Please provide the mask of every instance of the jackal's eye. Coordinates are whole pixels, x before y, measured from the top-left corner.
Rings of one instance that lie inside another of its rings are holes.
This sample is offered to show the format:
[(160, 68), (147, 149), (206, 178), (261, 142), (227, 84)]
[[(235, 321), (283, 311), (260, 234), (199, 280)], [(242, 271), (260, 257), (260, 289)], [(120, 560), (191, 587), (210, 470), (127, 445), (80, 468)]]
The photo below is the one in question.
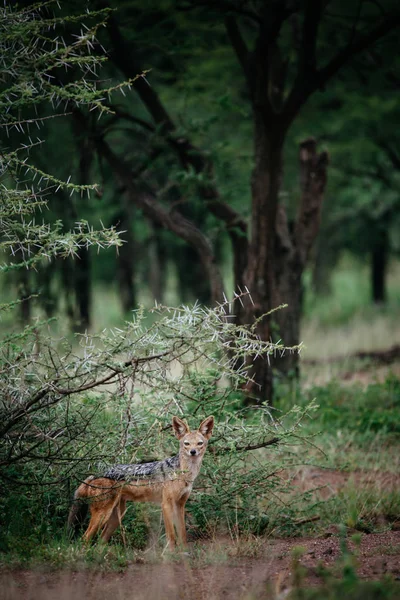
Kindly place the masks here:
[(203, 441), (199, 441), (198, 444), (200, 446), (201, 446), (205, 443)]
[(186, 446), (190, 446), (190, 442), (188, 441), (184, 441), (184, 445)]

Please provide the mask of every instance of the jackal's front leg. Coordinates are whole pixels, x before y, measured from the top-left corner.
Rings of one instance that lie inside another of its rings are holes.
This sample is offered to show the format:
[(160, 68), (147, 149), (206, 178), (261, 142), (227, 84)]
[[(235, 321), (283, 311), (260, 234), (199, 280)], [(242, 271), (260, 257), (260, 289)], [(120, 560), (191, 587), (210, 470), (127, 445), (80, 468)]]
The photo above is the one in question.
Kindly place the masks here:
[(178, 500), (174, 507), (174, 511), (176, 527), (179, 543), (183, 546), (187, 545), (187, 540), (185, 520), (185, 510), (186, 498)]
[(173, 519), (174, 513), (174, 508), (173, 501), (169, 498), (163, 500), (162, 505), (162, 510), (165, 528), (166, 535), (169, 547), (172, 549), (175, 548), (176, 543), (174, 525)]

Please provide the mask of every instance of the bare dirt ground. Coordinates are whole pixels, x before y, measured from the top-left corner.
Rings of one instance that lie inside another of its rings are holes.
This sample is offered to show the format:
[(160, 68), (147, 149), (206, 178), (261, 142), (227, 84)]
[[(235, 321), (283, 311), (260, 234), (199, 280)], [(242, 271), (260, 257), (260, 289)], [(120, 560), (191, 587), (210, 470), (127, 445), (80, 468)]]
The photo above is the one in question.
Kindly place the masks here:
[[(344, 471), (329, 469), (324, 469), (312, 466), (306, 466), (299, 468), (292, 481), (299, 491), (317, 491), (319, 498), (326, 499), (336, 494), (351, 481), (356, 486), (364, 488), (372, 487), (389, 492), (400, 489), (400, 474), (396, 473), (381, 471), (366, 471), (362, 470)], [(400, 514), (399, 516), (399, 528), (400, 526)]]
[[(337, 562), (340, 556), (340, 543), (337, 533), (333, 530), (316, 539), (268, 540), (258, 547), (257, 557), (234, 556), (245, 549), (231, 542), (215, 541), (210, 548), (210, 556), (214, 557), (213, 564), (202, 564), (199, 560), (184, 556), (180, 560), (166, 559), (163, 563), (151, 564), (131, 564), (124, 573), (63, 572), (17, 571), (0, 573), (0, 597), (4, 600), (66, 600), (75, 599), (118, 600), (128, 598), (140, 600), (187, 598), (191, 600), (226, 598), (232, 599), (269, 598), (280, 596), (291, 587), (293, 565), (292, 550), (300, 545), (303, 549), (301, 563), (306, 569), (305, 583), (315, 585), (321, 581), (318, 570), (321, 565), (330, 568), (339, 576), (340, 568)], [(379, 579), (386, 575), (400, 581), (400, 530), (362, 536), (360, 547), (357, 551), (357, 571), (360, 578)]]

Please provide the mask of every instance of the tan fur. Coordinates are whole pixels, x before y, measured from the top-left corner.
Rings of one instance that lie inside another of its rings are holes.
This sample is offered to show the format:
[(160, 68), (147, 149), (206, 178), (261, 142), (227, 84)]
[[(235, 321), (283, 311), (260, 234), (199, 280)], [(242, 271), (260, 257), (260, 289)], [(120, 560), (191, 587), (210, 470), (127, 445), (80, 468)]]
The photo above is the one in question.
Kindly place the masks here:
[[(143, 479), (132, 481), (117, 481), (110, 479), (89, 477), (79, 487), (75, 493), (75, 501), (84, 499), (88, 500), (91, 516), (89, 525), (83, 537), (84, 541), (88, 541), (101, 530), (101, 537), (106, 543), (115, 530), (121, 523), (126, 511), (126, 502), (130, 501), (139, 502), (155, 502), (161, 504), (167, 540), (170, 548), (174, 548), (177, 541), (182, 545), (186, 544), (185, 505), (190, 495), (194, 481), (199, 473), (203, 457), (214, 426), (214, 418), (211, 416), (204, 420), (196, 431), (191, 432), (186, 422), (176, 417), (171, 421), (175, 435), (180, 441), (179, 455), (180, 463), (179, 471), (170, 475), (162, 480), (158, 479)], [(70, 521), (74, 516), (74, 507), (71, 508)], [(175, 534), (176, 527), (177, 539)]]

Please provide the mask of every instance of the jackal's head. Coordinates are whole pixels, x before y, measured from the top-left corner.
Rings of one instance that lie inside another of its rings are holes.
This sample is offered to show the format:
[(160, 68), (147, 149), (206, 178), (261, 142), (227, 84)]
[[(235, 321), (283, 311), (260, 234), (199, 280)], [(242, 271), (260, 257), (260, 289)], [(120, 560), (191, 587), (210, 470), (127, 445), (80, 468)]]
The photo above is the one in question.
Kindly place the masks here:
[(177, 417), (173, 417), (172, 424), (175, 436), (180, 440), (180, 451), (184, 453), (185, 456), (194, 458), (195, 457), (203, 456), (214, 427), (214, 417), (209, 415), (200, 425), (197, 431), (190, 431), (190, 430), (186, 422)]

